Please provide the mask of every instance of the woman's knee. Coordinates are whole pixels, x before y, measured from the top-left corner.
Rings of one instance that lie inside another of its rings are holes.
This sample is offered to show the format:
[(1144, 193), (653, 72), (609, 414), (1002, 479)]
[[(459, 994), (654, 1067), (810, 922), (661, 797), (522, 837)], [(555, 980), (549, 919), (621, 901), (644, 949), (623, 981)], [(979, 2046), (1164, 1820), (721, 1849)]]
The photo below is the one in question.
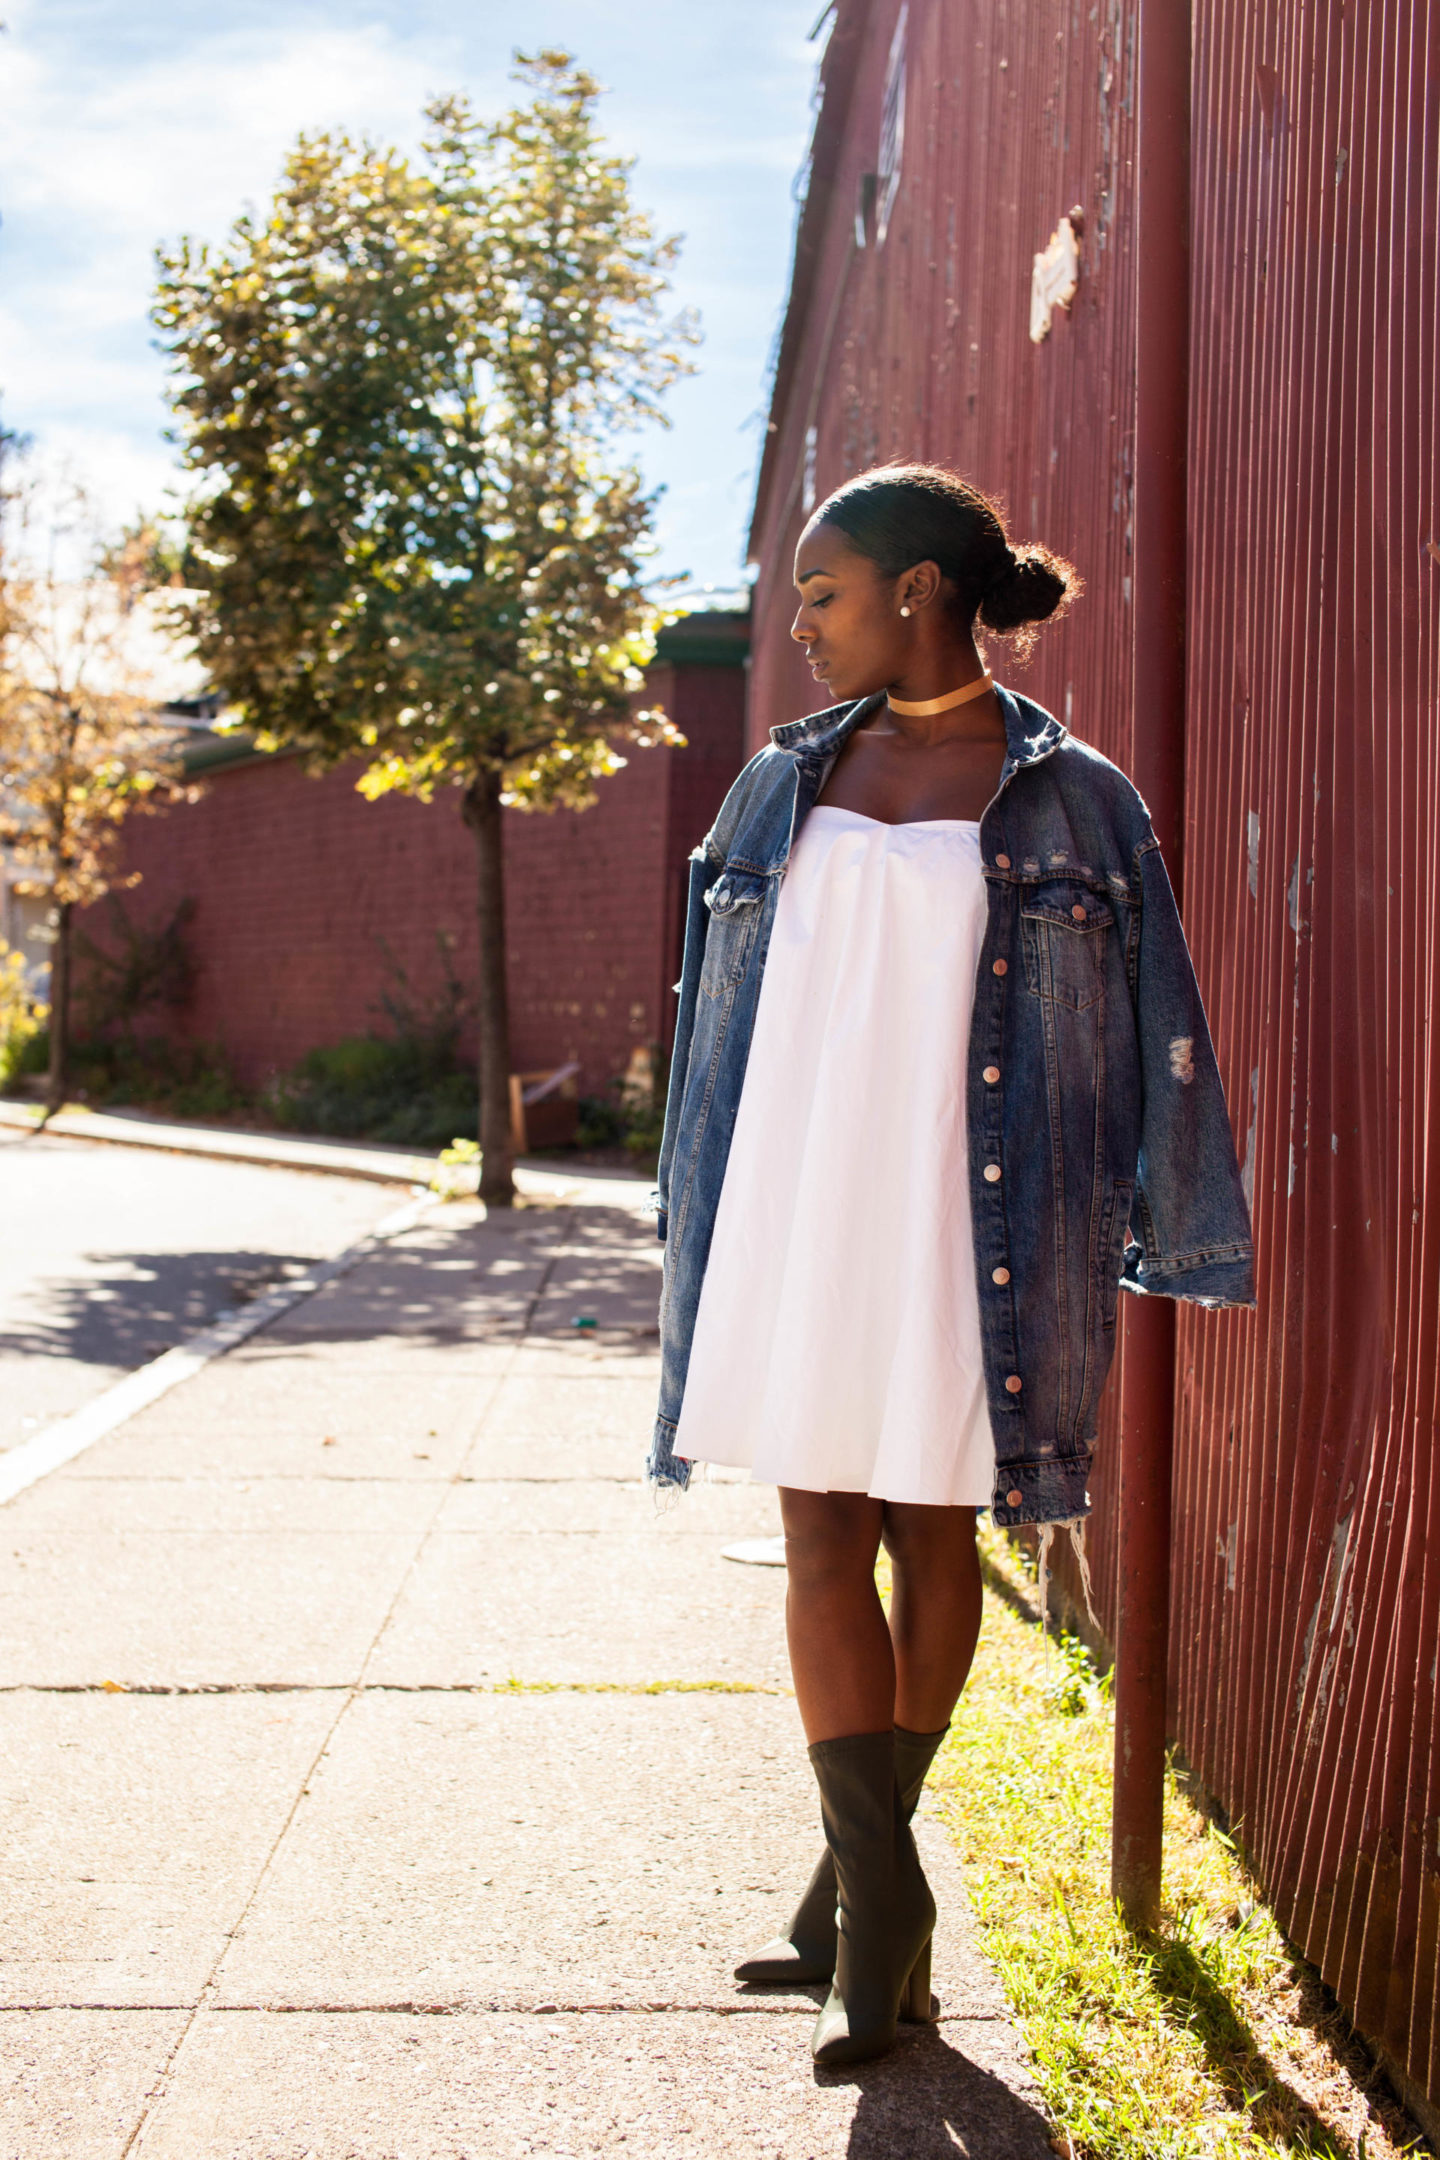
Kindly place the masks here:
[(792, 1583), (807, 1589), (846, 1588), (871, 1581), (881, 1533), (882, 1504), (859, 1494), (821, 1494), (782, 1488), (780, 1496), (788, 1572)]
[(957, 1590), (978, 1579), (978, 1557), (975, 1541), (976, 1508), (885, 1504), (882, 1539), (897, 1579), (903, 1577), (911, 1585)]

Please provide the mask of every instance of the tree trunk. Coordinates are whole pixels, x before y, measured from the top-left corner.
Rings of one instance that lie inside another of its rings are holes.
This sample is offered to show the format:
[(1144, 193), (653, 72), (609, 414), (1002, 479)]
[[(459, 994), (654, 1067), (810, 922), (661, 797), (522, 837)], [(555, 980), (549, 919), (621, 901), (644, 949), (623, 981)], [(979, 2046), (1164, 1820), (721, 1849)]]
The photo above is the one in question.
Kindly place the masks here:
[(57, 903), (55, 940), (52, 948), (50, 975), (49, 1059), (46, 1098), (48, 1111), (57, 1112), (64, 1106), (69, 1080), (69, 1039), (72, 903)]
[(514, 1199), (509, 1083), (511, 1062), (506, 955), (501, 783), (499, 771), (486, 769), (466, 788), (462, 811), (477, 843), (477, 914), (479, 941), (479, 1138), (482, 1154), (479, 1196), (490, 1206), (509, 1207)]

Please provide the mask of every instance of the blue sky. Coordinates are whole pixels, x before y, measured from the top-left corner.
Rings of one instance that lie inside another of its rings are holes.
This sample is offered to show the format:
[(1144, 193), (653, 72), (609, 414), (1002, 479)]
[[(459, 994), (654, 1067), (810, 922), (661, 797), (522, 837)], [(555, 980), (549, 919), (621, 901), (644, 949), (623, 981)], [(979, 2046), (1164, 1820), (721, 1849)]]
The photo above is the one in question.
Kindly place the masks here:
[(733, 585), (742, 559), (767, 356), (783, 304), (793, 235), (792, 183), (808, 142), (817, 46), (807, 43), (820, 0), (553, 0), (306, 5), (298, 0), (232, 0), (222, 9), (188, 0), (7, 0), (0, 49), (0, 414), (34, 439), (38, 454), (87, 478), (112, 519), (160, 506), (175, 469), (165, 440), (164, 373), (147, 325), (155, 242), (186, 232), (219, 239), (242, 207), (267, 201), (286, 150), (299, 131), (337, 125), (408, 146), (428, 94), (463, 86), (485, 112), (508, 100), (511, 50), (563, 44), (608, 85), (600, 122), (616, 147), (638, 157), (635, 192), (663, 230), (685, 234), (674, 304), (699, 308), (705, 332), (697, 376), (670, 393), (673, 428), (637, 441), (646, 477), (667, 487), (659, 516), (660, 570)]

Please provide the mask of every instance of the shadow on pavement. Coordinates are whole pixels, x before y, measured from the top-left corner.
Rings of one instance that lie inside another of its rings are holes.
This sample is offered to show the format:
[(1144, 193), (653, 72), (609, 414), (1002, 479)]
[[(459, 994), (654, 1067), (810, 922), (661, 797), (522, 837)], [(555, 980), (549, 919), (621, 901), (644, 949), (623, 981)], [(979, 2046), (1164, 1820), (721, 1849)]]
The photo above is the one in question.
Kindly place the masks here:
[[(656, 1346), (659, 1281), (653, 1225), (612, 1209), (576, 1207), (568, 1210), (517, 1210), (513, 1215), (456, 1225), (433, 1219), (411, 1237), (380, 1248), (332, 1288), (305, 1299), (255, 1340), (314, 1344), (403, 1335), (419, 1344), (529, 1336), (603, 1347), (608, 1354), (653, 1354)], [(36, 1283), (26, 1299), (34, 1316), (16, 1315), (0, 1331), (0, 1355), (58, 1358), (114, 1369), (132, 1369), (189, 1337), (223, 1310), (244, 1304), (278, 1281), (307, 1272), (314, 1258), (253, 1250), (86, 1254), (87, 1274)]]
[[(652, 1355), (657, 1347), (659, 1274), (653, 1224), (610, 1208), (527, 1210), (460, 1225), (433, 1218), (416, 1233), (376, 1250), (331, 1288), (304, 1299), (256, 1339), (257, 1345), (354, 1341), (400, 1335), (420, 1345), (524, 1336), (604, 1349), (607, 1355)], [(250, 1250), (110, 1253), (84, 1254), (86, 1273), (36, 1282), (0, 1332), (0, 1356), (62, 1359), (114, 1370), (132, 1370), (204, 1328), (220, 1311), (244, 1304), (277, 1282), (306, 1272), (316, 1261), (303, 1255)]]
[(825, 2086), (853, 2085), (859, 2095), (846, 2149), (848, 2160), (955, 2160), (966, 2153), (976, 2160), (1048, 2160), (1053, 2150), (1045, 2117), (998, 2078), (949, 2043), (937, 2026), (921, 2028), (880, 2061), (848, 2071), (815, 2071), (817, 2082)]
[(302, 1256), (242, 1250), (224, 1251), (86, 1254), (83, 1261), (94, 1273), (35, 1283), (25, 1302), (41, 1308), (32, 1319), (18, 1318), (0, 1330), (0, 1355), (60, 1358), (107, 1368), (136, 1368), (202, 1329), (222, 1310), (246, 1303), (274, 1283), (315, 1264)]
[(301, 1303), (264, 1332), (258, 1343), (323, 1343), (400, 1337), (419, 1345), (527, 1338), (602, 1348), (608, 1355), (653, 1355), (658, 1342), (659, 1252), (652, 1223), (609, 1207), (523, 1208), (452, 1223), (440, 1214), (367, 1258), (331, 1289)]

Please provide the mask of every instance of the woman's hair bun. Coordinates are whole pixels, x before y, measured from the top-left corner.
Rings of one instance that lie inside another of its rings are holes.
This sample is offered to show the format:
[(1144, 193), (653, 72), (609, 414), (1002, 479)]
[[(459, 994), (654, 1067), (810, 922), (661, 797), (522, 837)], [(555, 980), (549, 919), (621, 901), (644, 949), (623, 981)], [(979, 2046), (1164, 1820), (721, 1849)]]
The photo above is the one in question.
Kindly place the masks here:
[(981, 596), (978, 613), (983, 624), (1003, 635), (1051, 618), (1074, 594), (1079, 582), (1071, 566), (1038, 543), (1013, 549)]
[(1040, 544), (1010, 546), (999, 503), (946, 467), (899, 463), (862, 472), (827, 497), (815, 514), (816, 521), (833, 525), (888, 578), (898, 578), (917, 563), (933, 560), (950, 586), (949, 600), (968, 628), (976, 618), (993, 633), (1011, 637), (1011, 654), (1021, 661), (1029, 656), (1038, 624), (1062, 612), (1084, 588), (1072, 565)]

